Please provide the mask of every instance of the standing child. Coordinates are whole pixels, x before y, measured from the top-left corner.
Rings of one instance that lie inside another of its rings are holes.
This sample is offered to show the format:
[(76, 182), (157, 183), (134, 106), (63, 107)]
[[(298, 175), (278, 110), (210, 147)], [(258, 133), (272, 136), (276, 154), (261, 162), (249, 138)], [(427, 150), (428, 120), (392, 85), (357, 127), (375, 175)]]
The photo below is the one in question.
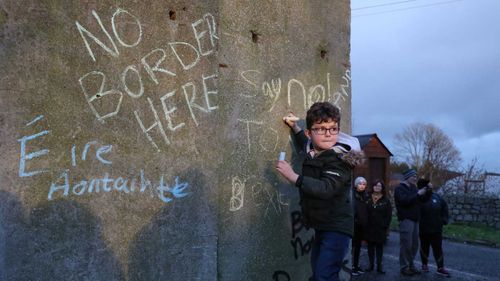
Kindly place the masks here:
[(433, 255), (438, 267), (437, 274), (447, 277), (451, 277), (449, 271), (444, 268), (444, 260), (442, 246), (442, 239), (443, 225), (448, 224), (448, 207), (446, 201), (438, 194), (433, 191), (433, 186), (429, 180), (420, 178), (417, 183), (417, 188), (425, 188), (429, 191), (423, 196), (421, 207), (421, 218), (419, 223), (420, 249), (420, 253), (422, 264), (422, 272), (429, 272), (428, 264), (429, 256), (429, 247), (432, 247)]
[(375, 180), (372, 187), (372, 191), (367, 202), (368, 223), (365, 234), (368, 245), (369, 266), (368, 271), (372, 271), (374, 268), (374, 256), (376, 252), (377, 269), (376, 269), (379, 274), (385, 274), (382, 268), (383, 246), (386, 239), (390, 224), (392, 215), (392, 206), (386, 195), (386, 191), (385, 186), (382, 180)]
[(278, 161), (276, 169), (282, 176), (298, 188), (300, 195), (300, 201), (305, 225), (315, 230), (314, 244), (311, 251), (311, 264), (313, 275), (309, 280), (316, 281), (338, 281), (343, 260), (348, 250), (353, 231), (353, 209), (351, 195), (351, 169), (362, 160), (362, 156), (357, 139), (346, 135), (341, 135), (342, 144), (339, 139), (340, 126), (340, 112), (337, 107), (327, 102), (319, 102), (312, 105), (307, 112), (306, 121), (307, 130), (303, 130), (298, 126), (295, 115), (290, 114), (284, 118), (286, 124), (294, 131), (298, 147), (307, 155), (302, 166), (302, 174), (298, 175), (286, 161)]

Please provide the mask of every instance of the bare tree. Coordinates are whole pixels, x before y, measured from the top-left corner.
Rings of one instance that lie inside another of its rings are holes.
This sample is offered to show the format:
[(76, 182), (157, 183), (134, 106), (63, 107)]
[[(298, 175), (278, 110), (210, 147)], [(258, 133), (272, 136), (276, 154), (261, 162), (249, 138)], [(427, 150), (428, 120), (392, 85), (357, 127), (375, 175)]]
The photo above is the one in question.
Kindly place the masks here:
[(401, 134), (396, 134), (395, 139), (395, 144), (398, 155), (408, 164), (416, 169), (419, 174), (429, 176), (435, 183), (439, 185), (443, 184), (446, 179), (446, 172), (450, 171), (456, 168), (460, 160), (460, 153), (455, 146), (451, 138), (446, 135), (441, 129), (430, 123), (413, 123), (406, 127)]
[(452, 179), (443, 186), (443, 192), (451, 193), (450, 192), (462, 194), (468, 194), (483, 195), (486, 193), (485, 184), (486, 175), (490, 174), (486, 172), (482, 166), (478, 164), (478, 158), (474, 158), (467, 164), (468, 165), (461, 170), (460, 175)]

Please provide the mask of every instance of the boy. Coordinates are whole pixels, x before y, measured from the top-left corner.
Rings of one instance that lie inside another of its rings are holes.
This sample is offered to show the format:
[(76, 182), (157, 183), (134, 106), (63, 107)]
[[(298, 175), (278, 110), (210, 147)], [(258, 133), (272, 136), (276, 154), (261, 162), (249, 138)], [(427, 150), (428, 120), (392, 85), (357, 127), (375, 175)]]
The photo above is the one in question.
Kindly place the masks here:
[(429, 179), (420, 178), (417, 182), (417, 189), (427, 188), (427, 193), (423, 196), (421, 206), (421, 215), (419, 223), (420, 251), (423, 272), (429, 272), (428, 262), (429, 260), (429, 247), (432, 247), (434, 258), (437, 264), (437, 274), (447, 277), (451, 277), (448, 270), (444, 268), (444, 261), (442, 245), (442, 241), (443, 225), (448, 224), (449, 215), (448, 210), (448, 206), (445, 200), (438, 194), (434, 192), (435, 187), (431, 184)]
[(353, 208), (351, 200), (351, 169), (363, 159), (363, 154), (360, 150), (357, 139), (344, 134), (339, 135), (340, 113), (338, 108), (327, 102), (319, 102), (312, 105), (307, 112), (306, 121), (307, 130), (303, 131), (296, 123), (297, 118), (291, 113), (284, 118), (286, 124), (294, 131), (298, 146), (307, 154), (303, 163), (301, 175), (295, 173), (290, 165), (284, 161), (278, 161), (276, 168), (281, 175), (297, 187), (300, 193), (300, 201), (305, 225), (315, 230), (315, 238), (311, 253), (311, 264), (313, 275), (309, 280), (316, 281), (326, 281), (339, 280), (339, 273), (353, 233)]

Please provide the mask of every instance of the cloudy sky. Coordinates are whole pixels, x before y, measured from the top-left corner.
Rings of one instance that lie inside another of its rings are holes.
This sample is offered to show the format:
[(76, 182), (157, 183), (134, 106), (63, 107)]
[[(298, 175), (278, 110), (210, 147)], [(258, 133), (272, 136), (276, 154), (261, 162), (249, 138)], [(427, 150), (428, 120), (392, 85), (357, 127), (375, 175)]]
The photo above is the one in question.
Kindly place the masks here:
[(487, 171), (500, 173), (500, 0), (463, 0), (459, 1), (431, 0), (351, 0), (352, 14), (351, 48), (352, 81), (353, 134), (376, 133), (391, 151), (395, 150), (393, 144), (395, 134), (402, 132), (404, 127), (415, 122), (431, 123), (442, 129), (453, 141), (460, 152), (465, 167), (475, 156)]

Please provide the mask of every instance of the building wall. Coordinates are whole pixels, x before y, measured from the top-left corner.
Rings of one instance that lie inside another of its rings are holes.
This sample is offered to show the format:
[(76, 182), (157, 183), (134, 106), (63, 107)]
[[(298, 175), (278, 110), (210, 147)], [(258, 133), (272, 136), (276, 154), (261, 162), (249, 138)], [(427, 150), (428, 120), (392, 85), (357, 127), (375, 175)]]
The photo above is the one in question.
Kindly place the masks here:
[(304, 119), (306, 109), (315, 101), (330, 101), (342, 109), (342, 129), (351, 132), (350, 11), (350, 1), (239, 1), (22, 1), (0, 0), (0, 152), (3, 157), (0, 172), (0, 280), (306, 280), (310, 273), (308, 256), (313, 233), (301, 224), (297, 190), (277, 175), (274, 166), (280, 151), (286, 151), (288, 160), (298, 169), (300, 161), (291, 146), (289, 130), (280, 119), (291, 110)]

